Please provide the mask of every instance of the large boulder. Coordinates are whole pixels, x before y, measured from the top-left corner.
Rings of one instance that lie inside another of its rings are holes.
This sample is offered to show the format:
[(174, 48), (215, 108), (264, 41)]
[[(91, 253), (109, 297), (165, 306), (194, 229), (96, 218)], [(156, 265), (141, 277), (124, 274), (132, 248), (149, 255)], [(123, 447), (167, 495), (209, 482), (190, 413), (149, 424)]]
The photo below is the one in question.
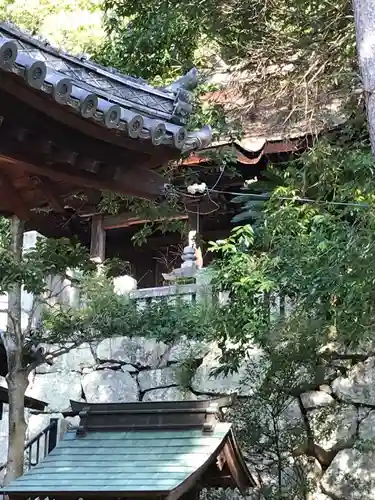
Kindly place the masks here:
[(322, 391), (309, 391), (301, 395), (301, 399), (304, 407), (308, 410), (314, 409), (334, 404), (334, 400), (331, 395), (326, 392)]
[(82, 393), (81, 380), (81, 375), (76, 372), (51, 372), (53, 373), (36, 374), (29, 386), (26, 392), (26, 395), (46, 402), (48, 403), (48, 410), (52, 412), (60, 412), (70, 408), (70, 399), (76, 400), (80, 401)]
[(155, 340), (138, 337), (115, 337), (110, 339), (106, 339), (99, 343), (97, 350), (97, 356), (100, 361), (117, 361), (133, 365), (139, 368), (157, 368), (168, 348), (166, 344)]
[(156, 389), (147, 391), (144, 395), (142, 401), (146, 402), (149, 401), (180, 401), (184, 400), (189, 401), (195, 400), (198, 398), (192, 392), (186, 389), (179, 387), (167, 387), (169, 388)]
[[(96, 362), (89, 344), (85, 343), (76, 348), (71, 349), (70, 351), (56, 358), (52, 366), (44, 364), (36, 368), (36, 373), (66, 372), (73, 371), (81, 372), (85, 368), (91, 368), (95, 366)], [(50, 345), (45, 347), (47, 351), (52, 353), (59, 348), (56, 346)]]
[(82, 377), (82, 387), (87, 403), (106, 403), (129, 402), (138, 401), (138, 386), (136, 380), (127, 372), (117, 371), (105, 369), (106, 370), (95, 371)]
[(331, 498), (346, 500), (374, 500), (375, 496), (375, 471), (374, 467), (375, 453), (363, 453), (356, 449), (345, 449), (338, 453), (325, 473), (321, 481), (321, 490)]
[(168, 362), (179, 362), (183, 361), (187, 359), (191, 359), (198, 360), (204, 357), (210, 350), (209, 344), (204, 343), (183, 338), (180, 342), (172, 346), (169, 351), (168, 358)]
[(222, 374), (215, 375), (211, 372), (220, 366), (218, 359), (220, 355), (220, 350), (213, 348), (204, 358), (202, 363), (197, 369), (192, 379), (191, 384), (192, 390), (198, 393), (211, 394), (231, 394), (236, 393), (242, 396), (252, 396), (262, 382), (267, 366), (267, 362), (261, 350), (254, 348), (248, 350), (248, 360), (242, 364), (237, 372), (226, 376)]
[(366, 416), (366, 412), (351, 405), (336, 403), (329, 406), (316, 409), (309, 412), (309, 416), (310, 424), (314, 432), (317, 444), (328, 450), (339, 441), (347, 441), (356, 433), (358, 422)]
[(138, 369), (134, 367), (135, 366), (128, 364), (126, 364), (121, 366), (121, 370), (125, 372), (132, 373), (138, 373)]
[[(367, 442), (373, 442), (375, 438), (375, 411), (370, 411), (362, 421), (361, 419), (359, 430), (359, 435), (361, 440)], [(363, 412), (366, 411), (364, 408)]]
[(361, 403), (375, 406), (375, 358), (372, 357), (363, 362), (356, 364), (349, 372), (348, 377), (340, 377), (334, 380), (332, 384), (333, 392), (342, 400), (352, 403)]
[(138, 378), (139, 387), (142, 392), (152, 389), (164, 387), (168, 387), (178, 385), (179, 382), (178, 371), (175, 367), (165, 367), (167, 368), (162, 368), (150, 370), (145, 370), (139, 373)]

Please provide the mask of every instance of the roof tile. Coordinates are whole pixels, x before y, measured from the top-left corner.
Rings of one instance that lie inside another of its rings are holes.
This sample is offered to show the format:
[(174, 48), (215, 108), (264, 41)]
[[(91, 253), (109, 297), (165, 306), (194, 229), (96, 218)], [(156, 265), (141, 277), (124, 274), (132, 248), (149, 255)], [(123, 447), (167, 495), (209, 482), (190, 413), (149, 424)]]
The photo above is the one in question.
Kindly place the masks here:
[(55, 449), (39, 464), (6, 488), (8, 493), (26, 492), (73, 491), (81, 492), (88, 491), (117, 491), (121, 492), (154, 491), (169, 491), (175, 489), (193, 473), (207, 462), (223, 443), (231, 428), (231, 423), (217, 423), (212, 433), (204, 434), (201, 429), (186, 429), (178, 431), (162, 431), (90, 432), (84, 437), (77, 437), (76, 431), (69, 431)]
[[(124, 75), (113, 69), (103, 67), (90, 61), (77, 58), (61, 52), (44, 43), (4, 23), (0, 23), (0, 72), (13, 73), (24, 80), (27, 85), (51, 97), (60, 104), (69, 107), (86, 119), (94, 119), (98, 124), (107, 128), (117, 128), (120, 133), (127, 133), (127, 120), (123, 120), (123, 115), (130, 112), (141, 116), (147, 126), (142, 131), (141, 138), (151, 140), (154, 146), (165, 144), (181, 150), (199, 149), (208, 145), (211, 139), (211, 129), (207, 126), (195, 132), (181, 132), (187, 123), (192, 110), (190, 89), (197, 81), (195, 69), (191, 71), (168, 88), (154, 88), (144, 80)], [(81, 100), (91, 94), (92, 113), (87, 116), (86, 107), (77, 106), (72, 102), (79, 93)], [(116, 105), (116, 116), (114, 120), (114, 109)], [(93, 94), (96, 98), (96, 103), (92, 98)], [(137, 138), (129, 133), (130, 138)]]

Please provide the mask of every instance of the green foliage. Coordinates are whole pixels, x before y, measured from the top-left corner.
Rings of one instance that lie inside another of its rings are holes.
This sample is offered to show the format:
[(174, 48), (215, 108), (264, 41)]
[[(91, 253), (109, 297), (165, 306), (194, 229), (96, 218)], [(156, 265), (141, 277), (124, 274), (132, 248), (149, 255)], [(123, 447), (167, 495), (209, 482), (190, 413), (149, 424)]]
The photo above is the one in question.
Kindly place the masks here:
[[(103, 4), (106, 11), (106, 28), (113, 37), (113, 41), (119, 46), (118, 52), (122, 63), (132, 65), (136, 68), (141, 64), (144, 68), (146, 78), (172, 71), (178, 66), (187, 68), (191, 62), (199, 45), (204, 44), (207, 55), (212, 55), (211, 46), (221, 51), (221, 55), (230, 60), (248, 58), (249, 52), (254, 60), (267, 53), (268, 62), (275, 62), (283, 58), (284, 63), (292, 56), (300, 62), (305, 58), (305, 65), (311, 63), (309, 56), (318, 48), (321, 55), (323, 46), (332, 50), (329, 58), (331, 65), (337, 64), (336, 57), (342, 62), (349, 55), (354, 56), (354, 30), (351, 25), (351, 7), (345, 2), (340, 0), (335, 2), (307, 2), (303, 0), (279, 0), (266, 5), (261, 2), (247, 2), (232, 0), (229, 4), (221, 0), (215, 0), (182, 2), (178, 0), (168, 0), (140, 5), (132, 0), (122, 1), (108, 0)], [(331, 26), (326, 25), (327, 20), (331, 20)], [(350, 24), (352, 29), (344, 33)], [(336, 33), (336, 40), (331, 36)]]
[(104, 5), (106, 12), (105, 24), (110, 37), (104, 47), (102, 57), (113, 66), (128, 73), (148, 79), (159, 77), (163, 78), (167, 74), (172, 78), (188, 70), (192, 67), (193, 56), (199, 42), (199, 27), (200, 23), (196, 14), (196, 6), (192, 3), (169, 1), (142, 3), (132, 1), (105, 0)]
[[(340, 425), (339, 413), (343, 411), (343, 405), (338, 403), (323, 410), (308, 412), (302, 409), (301, 394), (332, 382), (338, 376), (345, 375), (355, 359), (354, 352), (374, 352), (373, 323), (375, 313), (373, 295), (375, 276), (373, 270), (375, 203), (374, 163), (367, 141), (358, 130), (346, 129), (339, 137), (333, 136), (319, 141), (297, 160), (278, 170), (280, 180), (272, 175), (258, 184), (252, 184), (237, 201), (245, 204), (241, 220), (249, 220), (253, 225), (235, 227), (228, 239), (212, 243), (211, 248), (215, 253), (214, 274), (214, 288), (229, 293), (229, 301), (210, 312), (213, 334), (211, 338), (219, 343), (222, 353), (218, 372), (227, 373), (246, 366), (247, 378), (254, 392), (249, 401), (244, 400), (229, 418), (234, 420), (249, 461), (259, 464), (259, 456), (269, 464), (267, 470), (274, 478), (262, 492), (263, 499), (304, 498), (314, 485), (306, 479), (306, 454), (320, 460), (313, 447), (328, 437), (332, 440), (332, 430)], [(253, 348), (262, 351), (264, 359), (253, 366)], [(285, 307), (274, 312), (280, 302)], [(355, 446), (364, 447), (359, 440)], [(265, 195), (260, 199), (253, 195)], [(254, 205), (254, 200), (262, 202)]]
[(112, 279), (107, 277), (107, 273), (103, 272), (100, 276), (96, 275), (86, 275), (79, 285), (80, 293), (83, 298), (81, 308), (69, 309), (57, 309), (45, 308), (44, 330), (38, 333), (42, 336), (47, 334), (50, 342), (60, 344), (66, 337), (77, 343), (99, 338), (107, 338), (115, 336), (133, 336), (136, 331), (137, 336), (153, 338), (172, 344), (179, 340), (182, 336), (191, 336), (197, 339), (204, 337), (210, 329), (209, 324), (205, 318), (204, 309), (180, 300), (173, 304), (159, 298), (145, 308), (141, 307), (140, 303), (126, 295), (118, 295), (114, 292)]
[(15, 284), (21, 284), (29, 292), (38, 295), (44, 292), (46, 287), (46, 277), (50, 275), (65, 275), (67, 269), (72, 268), (81, 269), (85, 271), (89, 271), (93, 269), (94, 265), (90, 262), (88, 253), (86, 248), (76, 241), (70, 241), (66, 239), (51, 239), (39, 238), (34, 248), (24, 252), (21, 261), (18, 261), (10, 250), (9, 235), (9, 222), (5, 219), (0, 219), (0, 294), (8, 291)]
[(254, 229), (259, 227), (263, 223), (265, 202), (269, 199), (270, 194), (274, 189), (283, 185), (284, 181), (283, 176), (279, 173), (280, 168), (269, 165), (267, 169), (262, 172), (262, 180), (255, 179), (243, 189), (244, 193), (237, 196), (232, 199), (232, 203), (239, 204), (242, 208), (242, 212), (233, 217), (232, 222), (236, 223), (240, 223), (244, 221), (251, 221)]
[(186, 229), (185, 221), (181, 220), (173, 220), (174, 216), (182, 213), (181, 208), (175, 200), (168, 199), (157, 204), (151, 201), (147, 200), (138, 199), (115, 193), (105, 192), (99, 205), (99, 210), (108, 213), (116, 214), (121, 212), (130, 214), (135, 218), (146, 221), (137, 232), (133, 235), (132, 240), (134, 244), (139, 246), (145, 243), (150, 235), (159, 230), (163, 234), (168, 231), (184, 233)]
[(53, 0), (29, 0), (25, 3), (21, 0), (2, 0), (0, 7), (0, 21), (11, 21), (19, 27), (28, 31), (35, 35), (46, 37), (52, 44), (74, 54), (80, 54), (84, 53), (93, 54), (96, 47), (100, 46), (105, 36), (102, 24), (102, 17), (101, 0), (70, 0), (62, 2), (57, 2)]
[(247, 450), (247, 460), (254, 470), (259, 466), (260, 459), (267, 464), (267, 469), (274, 479), (263, 484), (259, 493), (262, 500), (302, 499), (306, 498), (308, 492), (312, 489), (304, 471), (303, 463), (296, 459), (291, 458), (292, 451), (304, 441), (304, 429), (295, 404), (292, 397), (284, 392), (273, 392), (271, 398), (269, 391), (260, 390), (250, 399), (240, 401), (237, 405), (231, 408), (226, 418), (234, 423), (236, 434), (241, 443), (242, 449)]
[[(375, 277), (372, 272), (371, 257), (373, 250), (375, 185), (373, 179), (373, 161), (369, 149), (360, 145), (351, 149), (338, 147), (327, 141), (321, 141), (297, 162), (289, 166), (282, 174), (284, 185), (276, 188), (265, 203), (262, 226), (253, 234), (248, 226), (236, 228), (230, 238), (213, 246), (213, 250), (221, 252), (222, 257), (217, 264), (217, 285), (231, 293), (232, 301), (222, 315), (230, 314), (236, 326), (228, 331), (227, 326), (223, 340), (231, 338), (244, 347), (251, 339), (260, 342), (264, 348), (271, 346), (283, 355), (292, 347), (295, 355), (300, 348), (302, 358), (307, 350), (313, 354), (331, 338), (337, 337), (345, 346), (354, 346), (371, 337), (373, 314), (372, 288)], [(293, 300), (293, 313), (274, 326), (276, 331), (270, 331), (268, 313), (264, 306), (264, 294), (286, 296)]]
[(10, 226), (9, 219), (2, 217), (0, 217), (0, 245), (3, 247), (8, 244), (9, 244), (10, 234)]
[(251, 103), (255, 104), (264, 98), (276, 107), (289, 98), (294, 100), (287, 103), (284, 116), (287, 121), (292, 116), (306, 117), (306, 111), (311, 116), (316, 98), (323, 91), (350, 91), (356, 78), (355, 61), (355, 34), (351, 4), (345, 0), (308, 2), (304, 0), (277, 0), (272, 2), (232, 0), (228, 2), (221, 0), (191, 0), (184, 2), (177, 0), (156, 1), (141, 5), (133, 0), (106, 0), (104, 6), (106, 13), (105, 25), (108, 35), (102, 55), (104, 60), (125, 71), (158, 81), (167, 81), (194, 65), (211, 70), (219, 61), (221, 67), (238, 65), (237, 69), (248, 72), (247, 85)]

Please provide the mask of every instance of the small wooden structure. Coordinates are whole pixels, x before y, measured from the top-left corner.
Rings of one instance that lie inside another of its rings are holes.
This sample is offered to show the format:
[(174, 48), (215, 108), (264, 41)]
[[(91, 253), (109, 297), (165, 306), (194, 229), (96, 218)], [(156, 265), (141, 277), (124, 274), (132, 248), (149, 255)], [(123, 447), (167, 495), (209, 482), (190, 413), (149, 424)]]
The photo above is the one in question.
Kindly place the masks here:
[(48, 498), (69, 500), (91, 498), (130, 499), (139, 498), (176, 500), (181, 497), (195, 499), (201, 489), (213, 487), (238, 488), (243, 492), (257, 484), (245, 463), (235, 438), (231, 424), (220, 421), (220, 408), (231, 404), (230, 397), (207, 401), (154, 402), (141, 403), (97, 404), (71, 402), (73, 414), (79, 413), (80, 421), (78, 428), (67, 432), (64, 438), (42, 462), (9, 485), (3, 488), (0, 492), (9, 495), (10, 500), (43, 499)]
[[(28, 408), (40, 411), (44, 411), (45, 408), (48, 404), (42, 401), (29, 397), (25, 396), (24, 403), (25, 401), (25, 407)], [(0, 419), (1, 421), (3, 410), (3, 405), (9, 403), (9, 398), (8, 391), (5, 387), (0, 387)]]
[(56, 50), (47, 44), (0, 22), (0, 215), (15, 214), (25, 220), (31, 220), (36, 212), (47, 214), (60, 214), (63, 223), (69, 224), (69, 218), (86, 206), (95, 207), (100, 201), (102, 192), (107, 190), (131, 196), (153, 199), (163, 194), (166, 180), (154, 170), (181, 156), (182, 152), (198, 149), (207, 145), (211, 137), (209, 126), (197, 132), (188, 132), (186, 125), (192, 110), (190, 89), (197, 84), (196, 71), (192, 70), (186, 75), (166, 88), (153, 88), (143, 80), (126, 76), (110, 68), (102, 67), (90, 61), (73, 57)]

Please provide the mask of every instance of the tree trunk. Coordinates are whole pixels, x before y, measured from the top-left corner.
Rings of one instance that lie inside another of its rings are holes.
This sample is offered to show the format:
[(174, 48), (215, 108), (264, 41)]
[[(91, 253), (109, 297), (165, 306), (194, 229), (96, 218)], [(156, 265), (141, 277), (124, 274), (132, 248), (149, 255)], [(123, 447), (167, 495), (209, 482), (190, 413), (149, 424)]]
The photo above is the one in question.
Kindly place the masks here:
[(375, 0), (352, 0), (355, 19), (358, 60), (364, 89), (366, 98), (368, 125), (371, 143), (372, 151), (375, 157)]
[(22, 475), (24, 470), (24, 452), (26, 432), (26, 425), (24, 415), (24, 396), (28, 383), (26, 372), (20, 370), (7, 376), (7, 380), (9, 393), (9, 420), (8, 443), (8, 452), (6, 472), (4, 483), (6, 485)]
[[(6, 377), (9, 394), (9, 424), (8, 447), (8, 456), (5, 480), (5, 484), (8, 484), (19, 476), (23, 474), (24, 454), (24, 449), (26, 433), (26, 427), (24, 415), (24, 397), (28, 382), (27, 373), (23, 365), (23, 337), (21, 325), (21, 283), (16, 283), (8, 293), (8, 314), (7, 329), (3, 338), (4, 346), (7, 354), (8, 368), (8, 373)], [(24, 223), (15, 216), (13, 216), (11, 225), (12, 237), (12, 251), (14, 256), (17, 260), (21, 260), (24, 228)]]

